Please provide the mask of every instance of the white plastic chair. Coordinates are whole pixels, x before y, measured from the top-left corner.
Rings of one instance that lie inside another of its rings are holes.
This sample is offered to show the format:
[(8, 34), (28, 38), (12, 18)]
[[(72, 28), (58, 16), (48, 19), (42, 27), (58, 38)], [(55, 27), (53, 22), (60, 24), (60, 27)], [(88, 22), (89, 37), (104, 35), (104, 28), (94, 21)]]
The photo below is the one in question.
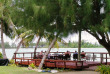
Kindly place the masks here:
[(91, 60), (91, 55), (87, 54), (89, 55), (86, 55), (86, 60), (89, 61)]

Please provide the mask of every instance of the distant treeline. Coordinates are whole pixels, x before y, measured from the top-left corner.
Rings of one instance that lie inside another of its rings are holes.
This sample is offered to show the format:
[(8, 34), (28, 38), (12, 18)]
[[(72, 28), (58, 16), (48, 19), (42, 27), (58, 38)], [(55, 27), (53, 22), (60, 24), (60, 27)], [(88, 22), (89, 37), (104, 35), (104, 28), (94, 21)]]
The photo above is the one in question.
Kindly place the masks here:
[[(64, 43), (58, 42), (58, 44), (53, 47), (57, 48), (78, 48), (78, 42), (74, 42), (73, 40), (73, 42), (69, 41), (68, 43)], [(83, 48), (102, 48), (104, 47), (96, 43), (94, 44), (87, 42), (83, 40), (82, 39), (81, 46)], [(47, 42), (40, 42), (38, 48), (48, 48), (49, 44), (48, 40)], [(7, 42), (5, 42), (5, 48), (16, 48), (17, 47), (15, 43), (12, 43), (11, 45)], [(34, 48), (36, 44), (37, 43), (30, 43), (29, 48)], [(0, 49), (1, 47), (1, 42), (0, 44)], [(25, 46), (20, 46), (23, 47)]]
[[(96, 43), (94, 44), (87, 42), (83, 40), (82, 40), (81, 44), (81, 48), (102, 48), (104, 47)], [(73, 40), (73, 42), (69, 41), (70, 42), (66, 44), (62, 44), (61, 42), (60, 47), (61, 48), (78, 48), (78, 42), (74, 42)]]
[[(16, 48), (16, 44), (14, 43), (13, 42), (10, 46), (9, 42), (5, 42), (4, 44), (5, 48)], [(0, 44), (0, 49), (1, 47), (1, 42)]]

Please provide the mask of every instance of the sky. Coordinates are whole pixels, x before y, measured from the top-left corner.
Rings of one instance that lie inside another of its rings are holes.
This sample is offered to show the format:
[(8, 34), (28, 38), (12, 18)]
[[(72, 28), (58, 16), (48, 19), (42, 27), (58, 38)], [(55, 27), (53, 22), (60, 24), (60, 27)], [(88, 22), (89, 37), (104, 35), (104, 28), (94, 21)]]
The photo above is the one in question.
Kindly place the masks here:
[[(84, 31), (82, 32), (81, 33), (81, 40), (85, 40), (87, 42), (94, 43), (92, 44), (96, 43), (99, 44), (95, 37), (94, 37), (90, 34), (85, 31)], [(78, 41), (78, 37), (79, 39), (78, 34), (72, 34), (74, 35), (70, 35), (66, 38), (63, 39), (67, 42), (70, 40), (71, 42), (74, 41)]]
[[(91, 35), (88, 33), (84, 31), (81, 33), (81, 35), (82, 39), (80, 40), (86, 40), (84, 41), (89, 42), (93, 44), (95, 43), (99, 44), (97, 40)], [(78, 41), (78, 34), (71, 34), (73, 35), (69, 35), (67, 38), (63, 38), (64, 41), (68, 43), (69, 41), (73, 42), (74, 41)], [(10, 46), (12, 43), (16, 43), (14, 42), (18, 43), (20, 41), (15, 41), (15, 39), (12, 40), (4, 34), (4, 42), (9, 42)], [(32, 42), (36, 43), (38, 38), (37, 38)], [(46, 41), (43, 37), (42, 41)]]
[[(93, 44), (95, 43), (99, 44), (95, 37), (94, 37), (90, 34), (85, 31), (84, 31), (82, 32), (81, 33), (81, 40), (85, 40), (83, 41), (89, 42)], [(79, 39), (78, 34), (72, 34), (74, 35), (70, 35), (66, 38), (63, 39), (67, 42), (70, 40), (71, 42), (76, 41), (78, 42), (78, 37)]]

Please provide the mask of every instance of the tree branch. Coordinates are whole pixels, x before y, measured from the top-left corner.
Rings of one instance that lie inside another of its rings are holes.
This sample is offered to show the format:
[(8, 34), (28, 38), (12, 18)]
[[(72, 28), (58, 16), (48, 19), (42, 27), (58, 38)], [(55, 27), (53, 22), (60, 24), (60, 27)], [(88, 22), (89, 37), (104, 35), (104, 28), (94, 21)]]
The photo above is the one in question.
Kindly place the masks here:
[(100, 40), (100, 39), (96, 33), (92, 33), (91, 31), (85, 30), (92, 35), (98, 40)]
[(108, 43), (110, 42), (109, 39), (108, 33), (106, 31), (105, 33)]

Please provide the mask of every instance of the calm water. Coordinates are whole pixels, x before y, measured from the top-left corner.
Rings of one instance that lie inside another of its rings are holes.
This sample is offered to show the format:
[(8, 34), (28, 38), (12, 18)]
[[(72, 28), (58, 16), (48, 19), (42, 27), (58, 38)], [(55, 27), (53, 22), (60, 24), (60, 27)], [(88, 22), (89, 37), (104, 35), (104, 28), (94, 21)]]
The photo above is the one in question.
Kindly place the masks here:
[[(106, 52), (108, 51), (104, 48), (81, 48), (81, 51), (90, 52)], [(74, 52), (76, 50), (77, 52), (78, 48), (60, 48), (56, 49), (58, 48), (54, 48), (50, 50), (52, 51), (50, 52), (56, 52), (57, 51), (62, 52), (66, 52), (68, 49), (70, 52)], [(6, 49), (6, 53), (8, 58), (11, 59), (13, 54), (14, 53), (16, 49)], [(34, 48), (19, 48), (21, 49), (17, 52), (34, 52)], [(37, 51), (37, 52), (44, 51), (45, 51), (49, 48), (38, 48)], [(0, 48), (0, 53), (2, 51)]]

